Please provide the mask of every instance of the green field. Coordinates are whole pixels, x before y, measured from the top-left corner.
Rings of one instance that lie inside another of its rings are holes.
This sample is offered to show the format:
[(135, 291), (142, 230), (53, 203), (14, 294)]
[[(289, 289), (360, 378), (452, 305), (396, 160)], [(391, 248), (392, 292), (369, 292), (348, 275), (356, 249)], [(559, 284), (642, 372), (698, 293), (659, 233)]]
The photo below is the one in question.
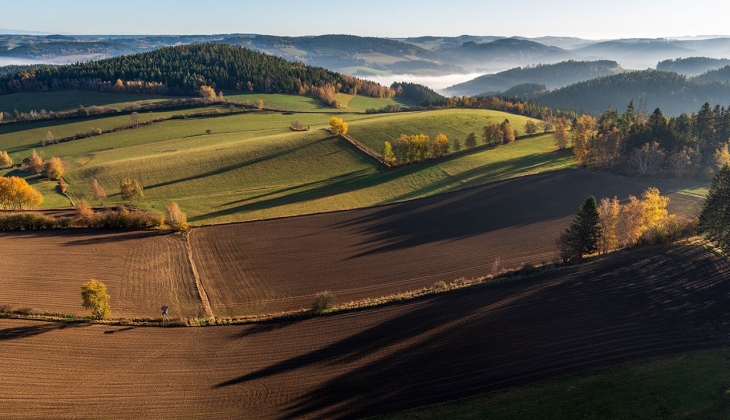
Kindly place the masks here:
[(381, 420), (480, 419), (582, 419), (613, 419), (617, 420), (654, 419), (718, 419), (730, 417), (730, 350), (713, 350), (657, 359), (646, 362), (636, 363), (474, 397), (383, 416), (377, 418)]
[(389, 105), (408, 106), (412, 106), (413, 102), (406, 98), (394, 98), (380, 99), (357, 95), (358, 96), (349, 95), (339, 93), (341, 94), (337, 94), (337, 100), (340, 102), (341, 106), (352, 111), (363, 112), (370, 108), (379, 109)]
[(376, 119), (365, 120), (349, 124), (349, 134), (372, 150), (380, 153), (385, 141), (392, 141), (402, 134), (412, 135), (422, 133), (429, 135), (433, 139), (437, 133), (445, 133), (453, 147), (453, 140), (459, 138), (463, 148), (465, 137), (473, 131), (478, 137), (478, 144), (482, 144), (481, 134), (485, 125), (492, 122), (501, 123), (506, 119), (510, 120), (511, 127), (523, 136), (525, 132), (524, 125), (529, 118), (497, 111), (470, 109), (449, 109), (446, 110), (388, 114)]
[(0, 95), (0, 111), (12, 113), (15, 108), (20, 112), (27, 112), (34, 110), (40, 112), (43, 108), (47, 111), (65, 111), (75, 109), (81, 105), (88, 107), (93, 105), (113, 107), (119, 109), (123, 109), (133, 102), (141, 104), (165, 101), (175, 99), (174, 97), (160, 95), (119, 93), (110, 93), (87, 91), (59, 91), (55, 92), (23, 93), (5, 95)]
[[(127, 116), (0, 126), (0, 142), (18, 163), (35, 148), (46, 158), (59, 155), (67, 164), (65, 178), (69, 185), (69, 195), (75, 200), (83, 198), (91, 201), (90, 182), (97, 178), (107, 190), (109, 203), (120, 202), (119, 183), (123, 177), (137, 178), (145, 189), (145, 199), (139, 206), (162, 212), (169, 201), (176, 201), (194, 225), (240, 221), (362, 207), (422, 197), (505, 178), (573, 166), (574, 160), (569, 154), (555, 152), (550, 135), (538, 136), (488, 150), (483, 148), (458, 156), (395, 170), (387, 170), (344, 140), (332, 138), (326, 130), (332, 111), (317, 112), (311, 109), (306, 113), (260, 112), (171, 120), (143, 127), (39, 148), (39, 143), (50, 129), (58, 137), (97, 127), (105, 129), (130, 123)], [(492, 111), (476, 110), (448, 110), (413, 113), (385, 114), (342, 113), (359, 140), (372, 147), (385, 138), (404, 130), (432, 132), (439, 126), (450, 136), (462, 134), (491, 120), (502, 121), (505, 116), (521, 122), (524, 118)], [(46, 207), (67, 206), (69, 201), (55, 191), (55, 182), (34, 180), (46, 197)], [(311, 127), (311, 131), (293, 132), (289, 127), (293, 119)], [(301, 97), (280, 98), (306, 105)], [(143, 119), (166, 115), (158, 112), (150, 116), (142, 114)]]

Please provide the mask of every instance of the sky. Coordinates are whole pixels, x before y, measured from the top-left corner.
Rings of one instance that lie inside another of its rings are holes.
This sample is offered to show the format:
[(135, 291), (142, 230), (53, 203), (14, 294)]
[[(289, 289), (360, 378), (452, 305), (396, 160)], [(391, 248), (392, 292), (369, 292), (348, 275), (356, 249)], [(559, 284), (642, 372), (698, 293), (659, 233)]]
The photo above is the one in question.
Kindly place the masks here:
[(614, 0), (610, 1), (540, 0), (358, 0), (277, 0), (271, 1), (253, 0), (127, 0), (123, 1), (95, 0), (34, 0), (30, 1), (0, 0), (0, 32), (11, 30), (74, 34), (207, 34), (252, 33), (293, 36), (331, 34), (350, 34), (362, 36), (399, 37), (428, 35), (455, 36), (462, 34), (535, 37), (544, 36), (567, 36), (591, 39), (679, 37), (705, 35), (730, 35), (727, 19), (730, 14), (730, 2), (715, 0)]

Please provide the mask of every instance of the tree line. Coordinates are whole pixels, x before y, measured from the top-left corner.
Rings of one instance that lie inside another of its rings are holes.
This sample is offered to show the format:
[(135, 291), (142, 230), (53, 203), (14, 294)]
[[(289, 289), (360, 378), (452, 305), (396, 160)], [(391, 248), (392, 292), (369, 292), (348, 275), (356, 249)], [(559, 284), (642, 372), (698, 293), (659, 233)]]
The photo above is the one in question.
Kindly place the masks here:
[(561, 148), (567, 148), (567, 132), (570, 128), (573, 153), (580, 164), (587, 167), (610, 169), (641, 175), (650, 175), (662, 172), (681, 178), (698, 174), (709, 179), (720, 168), (730, 161), (729, 141), (730, 135), (730, 109), (717, 105), (713, 108), (707, 102), (695, 113), (667, 118), (658, 107), (649, 117), (637, 110), (632, 100), (622, 115), (615, 109), (609, 109), (596, 118), (589, 115), (581, 115), (571, 120), (561, 118), (550, 121), (556, 128), (554, 134), (556, 145)]
[(330, 85), (338, 92), (384, 97), (395, 94), (389, 88), (367, 81), (344, 75), (321, 68), (290, 62), (281, 58), (260, 53), (245, 48), (224, 44), (206, 43), (162, 48), (154, 51), (62, 66), (41, 66), (25, 69), (0, 77), (0, 94), (65, 90), (125, 91), (183, 94), (195, 94), (204, 84), (218, 90), (236, 90), (267, 93), (301, 94)]
[(604, 254), (614, 250), (642, 244), (671, 243), (695, 230), (697, 221), (685, 219), (669, 213), (666, 208), (670, 198), (661, 196), (658, 189), (651, 187), (643, 192), (640, 199), (630, 195), (627, 203), (622, 205), (617, 197), (602, 199), (599, 204), (593, 196), (588, 197), (580, 207), (573, 222), (556, 241), (556, 245), (563, 262), (580, 259), (596, 252)]

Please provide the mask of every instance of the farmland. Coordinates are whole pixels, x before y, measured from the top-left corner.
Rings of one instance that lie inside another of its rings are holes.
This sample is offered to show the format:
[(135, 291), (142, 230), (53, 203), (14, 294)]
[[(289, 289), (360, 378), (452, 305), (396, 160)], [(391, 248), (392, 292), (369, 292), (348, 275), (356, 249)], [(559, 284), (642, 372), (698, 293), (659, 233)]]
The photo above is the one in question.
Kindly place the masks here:
[[(145, 189), (146, 200), (140, 203), (141, 207), (161, 212), (170, 201), (177, 201), (193, 225), (253, 220), (357, 208), (427, 196), (497, 180), (573, 166), (574, 160), (569, 154), (555, 152), (550, 135), (537, 136), (492, 149), (480, 148), (469, 153), (390, 172), (342, 139), (331, 138), (324, 130), (332, 114), (311, 108), (312, 112), (302, 113), (257, 112), (201, 118), (170, 120), (143, 127), (57, 144), (40, 145), (50, 131), (58, 138), (97, 128), (105, 130), (131, 123), (128, 115), (77, 121), (28, 123), (0, 127), (0, 142), (17, 163), (35, 148), (45, 157), (60, 156), (67, 164), (66, 179), (72, 199), (90, 198), (90, 181), (97, 178), (107, 189), (110, 203), (122, 202), (117, 190), (120, 179), (130, 176), (137, 178)], [(430, 133), (440, 126), (452, 137), (492, 120), (501, 120), (509, 114), (480, 110), (448, 110), (397, 114), (348, 113), (344, 115), (357, 139), (378, 152), (387, 133), (380, 128), (380, 122), (395, 135), (419, 129)], [(55, 183), (30, 177), (47, 198), (46, 208), (66, 206), (70, 203), (55, 191)], [(141, 122), (180, 112), (171, 112), (141, 113)], [(295, 119), (312, 129), (305, 132), (292, 132), (288, 126)], [(272, 95), (309, 107), (311, 98)], [(509, 116), (518, 122), (525, 118)], [(367, 105), (378, 100), (366, 99)]]
[[(238, 224), (203, 227), (192, 231), (189, 238), (192, 256), (214, 314), (219, 317), (231, 317), (297, 310), (309, 307), (316, 293), (331, 290), (341, 303), (429, 287), (437, 281), (451, 282), (461, 277), (469, 278), (488, 274), (497, 257), (505, 267), (516, 268), (523, 263), (551, 262), (556, 256), (554, 240), (571, 221), (577, 208), (587, 195), (626, 197), (630, 194), (639, 195), (645, 186), (590, 173), (568, 170), (522, 177), (403, 203), (358, 210)], [(11, 273), (13, 263), (27, 268), (26, 274), (2, 277), (13, 287), (0, 289), (0, 302), (32, 307), (40, 311), (79, 314), (77, 296), (80, 279), (95, 277), (109, 283), (113, 292), (130, 282), (139, 289), (138, 297), (161, 295), (168, 302), (182, 299), (185, 305), (169, 304), (180, 317), (193, 318), (199, 315), (198, 306), (189, 305), (190, 288), (194, 286), (182, 240), (174, 235), (147, 234), (140, 238), (126, 234), (104, 234), (95, 241), (93, 232), (83, 235), (60, 232), (0, 235), (0, 254), (6, 255), (6, 273)], [(142, 300), (136, 303), (113, 304), (114, 316), (157, 316), (157, 310), (164, 302)], [(670, 210), (683, 214), (695, 213), (699, 199), (666, 191), (671, 199)], [(146, 246), (165, 246), (169, 253), (155, 256), (162, 259), (151, 265), (144, 256)], [(44, 255), (45, 265), (32, 265), (36, 250)], [(63, 274), (57, 273), (57, 266), (70, 266)], [(73, 263), (68, 263), (68, 250), (74, 250)], [(49, 279), (40, 288), (36, 278)], [(35, 289), (35, 297), (27, 297), (29, 289)], [(58, 298), (51, 298), (59, 289), (64, 291)], [(179, 282), (186, 286), (168, 287)]]
[(280, 418), (352, 418), (389, 412), (646, 358), (727, 344), (727, 331), (721, 321), (729, 307), (730, 291), (725, 280), (730, 266), (724, 257), (694, 246), (648, 248), (617, 253), (594, 263), (535, 276), (476, 287), (376, 309), (280, 322), (227, 327), (158, 329), (79, 324), (59, 324), (17, 320), (0, 320), (0, 355), (4, 361), (4, 389), (0, 407), (6, 418), (51, 417), (95, 418), (111, 412), (118, 418), (144, 417), (189, 418), (217, 417)]
[(76, 109), (80, 105), (87, 107), (94, 105), (118, 108), (125, 108), (132, 103), (143, 104), (158, 102), (171, 99), (169, 96), (146, 94), (112, 93), (106, 93), (90, 91), (58, 91), (52, 92), (19, 93), (0, 96), (0, 112), (12, 113), (15, 109), (21, 112), (29, 112), (33, 110), (38, 112), (42, 110), (59, 112)]

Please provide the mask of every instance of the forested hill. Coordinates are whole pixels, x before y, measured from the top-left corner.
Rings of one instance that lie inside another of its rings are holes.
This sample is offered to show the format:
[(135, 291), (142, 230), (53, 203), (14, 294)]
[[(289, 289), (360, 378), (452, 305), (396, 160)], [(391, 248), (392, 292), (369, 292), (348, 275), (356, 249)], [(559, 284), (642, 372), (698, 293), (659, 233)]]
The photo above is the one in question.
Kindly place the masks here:
[(649, 112), (657, 107), (670, 116), (676, 116), (684, 112), (688, 113), (695, 112), (705, 102), (720, 104), (730, 104), (730, 85), (715, 83), (698, 83), (676, 73), (650, 70), (652, 71), (638, 71), (603, 77), (579, 83), (547, 93), (536, 98), (542, 104), (553, 108), (568, 109), (598, 114), (606, 110), (610, 106), (616, 107), (628, 103), (633, 99), (637, 103), (643, 102)]
[(707, 83), (726, 83), (730, 82), (730, 65), (714, 70), (709, 71), (693, 78), (694, 82)]
[(671, 71), (688, 76), (697, 76), (709, 71), (718, 69), (730, 65), (730, 59), (721, 59), (705, 57), (692, 57), (686, 58), (670, 59), (659, 62), (656, 67), (657, 70)]
[(527, 83), (543, 84), (550, 90), (598, 77), (614, 74), (622, 70), (617, 62), (604, 60), (596, 61), (577, 61), (571, 60), (553, 64), (547, 64), (521, 68), (520, 67), (493, 74), (484, 75), (470, 81), (455, 85), (447, 89), (446, 93), (453, 95), (474, 95), (486, 92), (504, 92), (517, 85)]
[(141, 81), (139, 90), (187, 94), (196, 92), (202, 85), (208, 85), (218, 89), (235, 89), (257, 92), (307, 94), (314, 87), (330, 86), (341, 92), (353, 92), (357, 86), (357, 93), (371, 94), (373, 90), (387, 89), (373, 83), (360, 80), (324, 69), (287, 61), (281, 58), (230, 45), (209, 43), (184, 46), (168, 47), (154, 51), (70, 65), (36, 67), (0, 77), (0, 94), (34, 91), (73, 89), (113, 91), (116, 81)]

